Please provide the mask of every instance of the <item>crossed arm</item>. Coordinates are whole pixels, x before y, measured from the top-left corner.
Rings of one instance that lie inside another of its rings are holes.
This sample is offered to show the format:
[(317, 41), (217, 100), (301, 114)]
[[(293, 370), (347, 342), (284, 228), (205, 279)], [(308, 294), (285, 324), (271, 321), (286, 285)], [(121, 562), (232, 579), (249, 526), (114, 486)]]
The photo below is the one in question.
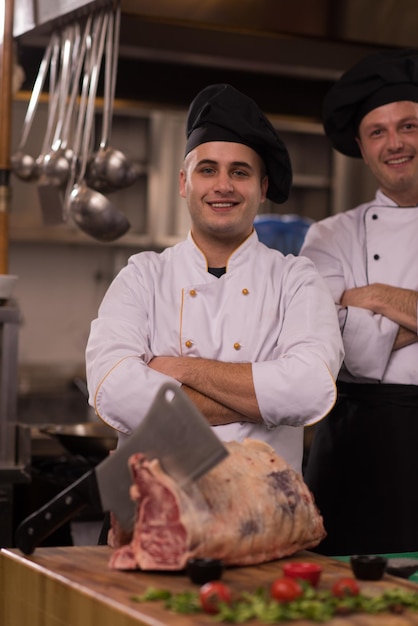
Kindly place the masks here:
[(152, 359), (148, 365), (153, 369), (174, 378), (182, 383), (182, 388), (194, 402), (206, 417), (211, 425), (218, 425), (241, 421), (263, 423), (255, 393), (252, 374), (252, 367), (250, 363), (226, 363), (213, 360), (190, 357), (173, 357), (159, 356)]
[(383, 315), (399, 325), (399, 329), (392, 349), (396, 350), (414, 343), (418, 341), (417, 328), (417, 318), (418, 292), (408, 289), (401, 288), (379, 283), (376, 283), (362, 287), (354, 288), (345, 291), (342, 296), (340, 304), (343, 306), (353, 306), (368, 309), (375, 313)]

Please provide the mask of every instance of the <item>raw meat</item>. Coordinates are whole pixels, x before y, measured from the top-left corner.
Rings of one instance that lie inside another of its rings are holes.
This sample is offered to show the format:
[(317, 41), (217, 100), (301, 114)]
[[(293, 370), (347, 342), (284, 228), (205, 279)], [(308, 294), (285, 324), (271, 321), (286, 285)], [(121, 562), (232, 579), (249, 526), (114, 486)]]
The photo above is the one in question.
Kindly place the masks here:
[(233, 442), (225, 444), (230, 453), (227, 458), (186, 489), (181, 489), (162, 469), (158, 460), (147, 461), (141, 453), (131, 456), (130, 463), (133, 479), (131, 494), (137, 502), (137, 515), (132, 537), (123, 536), (114, 516), (108, 542), (114, 549), (109, 565), (113, 569), (182, 570), (190, 557), (207, 557), (220, 558), (228, 565), (244, 565), (257, 564), (290, 555), (298, 551), (315, 547), (326, 535), (321, 516), (301, 475), (295, 472), (269, 445), (257, 440), (247, 439), (243, 443)]

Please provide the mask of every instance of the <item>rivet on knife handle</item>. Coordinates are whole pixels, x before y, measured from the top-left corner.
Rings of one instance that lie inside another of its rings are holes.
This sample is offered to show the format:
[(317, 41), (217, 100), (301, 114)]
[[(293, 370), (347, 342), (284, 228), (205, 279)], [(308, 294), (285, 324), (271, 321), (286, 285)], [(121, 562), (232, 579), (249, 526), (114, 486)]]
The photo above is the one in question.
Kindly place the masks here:
[(90, 471), (85, 474), (76, 482), (60, 493), (41, 508), (22, 521), (18, 527), (15, 534), (15, 539), (16, 547), (20, 549), (26, 555), (32, 554), (35, 549), (42, 541), (75, 515), (79, 511), (91, 503), (95, 500), (96, 483), (94, 473)]

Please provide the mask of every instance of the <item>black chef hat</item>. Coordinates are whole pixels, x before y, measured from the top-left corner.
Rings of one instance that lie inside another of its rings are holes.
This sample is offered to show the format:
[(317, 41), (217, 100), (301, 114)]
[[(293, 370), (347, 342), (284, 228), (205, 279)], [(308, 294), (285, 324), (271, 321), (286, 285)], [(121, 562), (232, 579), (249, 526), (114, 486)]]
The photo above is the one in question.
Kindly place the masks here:
[(292, 170), (289, 156), (286, 148), (272, 125), (254, 101), (228, 84), (218, 84), (206, 87), (195, 98), (189, 107), (186, 130), (187, 137), (186, 154), (202, 143), (213, 141), (225, 141), (245, 144), (257, 152), (264, 161), (269, 180), (267, 197), (278, 204), (286, 201), (290, 191), (292, 180)]
[(345, 73), (334, 85), (325, 97), (323, 107), (323, 121), (325, 132), (330, 139), (335, 149), (348, 156), (355, 157), (362, 157), (359, 148), (355, 140), (361, 120), (367, 113), (376, 108), (392, 102), (406, 100), (418, 102), (418, 50), (407, 49), (374, 53), (366, 57)]

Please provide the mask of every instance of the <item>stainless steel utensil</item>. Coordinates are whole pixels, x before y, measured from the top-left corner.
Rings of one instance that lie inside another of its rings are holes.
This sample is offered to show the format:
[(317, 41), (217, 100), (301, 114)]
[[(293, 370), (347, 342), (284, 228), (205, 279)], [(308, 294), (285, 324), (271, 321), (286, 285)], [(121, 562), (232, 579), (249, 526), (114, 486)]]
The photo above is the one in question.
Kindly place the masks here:
[(60, 149), (62, 139), (61, 136), (71, 79), (71, 61), (76, 29), (75, 25), (69, 25), (61, 32), (60, 53), (60, 70), (55, 78), (56, 85), (51, 87), (50, 94), (50, 105), (47, 127), (42, 152), (37, 161), (39, 176), (37, 188), (44, 223), (50, 225), (63, 222), (63, 191), (65, 183), (69, 178), (70, 165), (64, 151)]
[(31, 129), (42, 91), (50, 65), (52, 53), (57, 41), (58, 35), (54, 32), (51, 37), (42, 59), (34, 85), (26, 113), (19, 143), (16, 153), (11, 156), (11, 168), (13, 173), (20, 179), (24, 181), (30, 182), (38, 178), (38, 174), (34, 157), (24, 151), (24, 149)]
[(74, 55), (74, 46), (79, 44), (79, 39), (76, 35), (78, 27), (76, 23), (68, 26), (63, 32), (62, 48), (61, 53), (61, 69), (59, 79), (59, 98), (56, 124), (51, 146), (49, 151), (45, 155), (43, 159), (42, 172), (45, 177), (45, 182), (57, 186), (62, 186), (68, 181), (70, 165), (65, 153), (67, 141), (65, 133), (68, 129), (66, 121), (72, 112), (68, 104), (68, 97), (73, 76), (73, 71), (71, 65), (71, 61)]
[(123, 152), (114, 148), (109, 145), (111, 133), (117, 73), (117, 66), (119, 45), (120, 19), (121, 8), (119, 1), (114, 10), (109, 16), (108, 28), (106, 42), (105, 67), (104, 102), (101, 140), (97, 152), (89, 158), (86, 168), (86, 183), (92, 188), (104, 193), (109, 193), (132, 185), (138, 178), (141, 171), (138, 165), (127, 157)]
[[(77, 226), (87, 234), (100, 241), (112, 241), (122, 236), (130, 228), (130, 224), (126, 217), (102, 194), (91, 188), (86, 183), (85, 176), (94, 117), (95, 101), (100, 68), (100, 63), (102, 58), (109, 16), (109, 11), (106, 11), (96, 19), (96, 24), (100, 24), (100, 35), (97, 40), (93, 42), (93, 49), (91, 53), (92, 61), (90, 75), (88, 98), (84, 121), (79, 114), (74, 150), (76, 154), (81, 144), (81, 161), (78, 174), (75, 178), (75, 182), (68, 196), (67, 209)], [(77, 170), (73, 162), (73, 174)], [(84, 130), (82, 142), (81, 134)]]
[(131, 477), (128, 462), (131, 455), (141, 451), (149, 459), (157, 458), (165, 471), (183, 487), (202, 476), (226, 457), (228, 452), (204, 417), (184, 392), (178, 386), (168, 383), (161, 387), (149, 411), (141, 424), (121, 446), (107, 458), (21, 523), (16, 532), (16, 546), (26, 554), (31, 554), (39, 543), (46, 537), (89, 504), (101, 511), (112, 511), (124, 529), (129, 532), (133, 527), (135, 515), (135, 505), (130, 496)]

